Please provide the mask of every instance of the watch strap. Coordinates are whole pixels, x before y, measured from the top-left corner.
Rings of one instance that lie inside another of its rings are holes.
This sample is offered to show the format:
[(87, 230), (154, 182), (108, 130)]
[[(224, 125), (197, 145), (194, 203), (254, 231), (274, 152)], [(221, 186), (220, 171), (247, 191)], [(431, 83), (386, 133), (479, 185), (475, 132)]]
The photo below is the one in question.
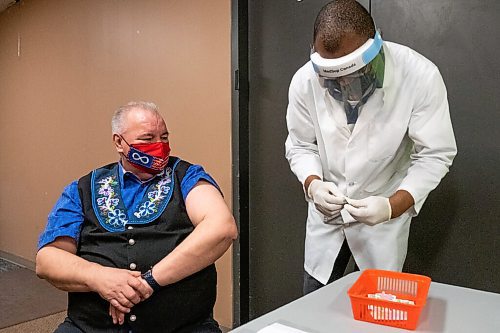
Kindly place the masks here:
[(151, 269), (145, 272), (146, 273), (141, 274), (141, 276), (150, 286), (154, 291), (157, 291), (162, 288), (154, 278), (152, 274), (152, 270)]

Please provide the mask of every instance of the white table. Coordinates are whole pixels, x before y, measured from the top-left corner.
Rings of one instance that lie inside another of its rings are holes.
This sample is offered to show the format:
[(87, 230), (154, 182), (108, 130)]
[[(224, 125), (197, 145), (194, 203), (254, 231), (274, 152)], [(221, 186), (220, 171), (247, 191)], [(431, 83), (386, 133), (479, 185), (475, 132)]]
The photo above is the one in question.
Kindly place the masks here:
[[(368, 332), (372, 333), (413, 332), (407, 330), (360, 321), (353, 319), (350, 300), (346, 292), (356, 280), (361, 272), (354, 272), (318, 290), (279, 308), (231, 331), (235, 333), (253, 333), (275, 322), (311, 333), (357, 333)], [(427, 302), (420, 315), (417, 328), (414, 332), (424, 332), (435, 333), (439, 332), (460, 333), (500, 333), (500, 294), (493, 293), (432, 282), (428, 294)]]

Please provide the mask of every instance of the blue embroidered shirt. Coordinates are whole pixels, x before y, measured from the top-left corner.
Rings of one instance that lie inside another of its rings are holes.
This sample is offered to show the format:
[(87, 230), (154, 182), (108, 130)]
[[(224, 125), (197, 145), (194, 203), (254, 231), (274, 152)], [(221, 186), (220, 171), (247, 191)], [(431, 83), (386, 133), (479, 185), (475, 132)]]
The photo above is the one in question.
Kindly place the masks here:
[[(39, 236), (38, 249), (54, 241), (57, 237), (66, 236), (73, 238), (78, 242), (80, 233), (81, 226), (84, 220), (81, 203), (78, 191), (78, 181), (74, 181), (66, 187), (48, 217), (48, 221), (44, 232)], [(138, 179), (133, 173), (125, 171), (120, 163), (119, 172), (121, 196), (130, 216), (134, 213), (134, 209), (140, 202), (146, 193), (149, 184), (155, 177), (145, 182)], [(180, 185), (182, 194), (184, 199), (199, 180), (205, 180), (212, 184), (219, 189), (218, 185), (212, 177), (199, 165), (191, 165), (188, 169)]]

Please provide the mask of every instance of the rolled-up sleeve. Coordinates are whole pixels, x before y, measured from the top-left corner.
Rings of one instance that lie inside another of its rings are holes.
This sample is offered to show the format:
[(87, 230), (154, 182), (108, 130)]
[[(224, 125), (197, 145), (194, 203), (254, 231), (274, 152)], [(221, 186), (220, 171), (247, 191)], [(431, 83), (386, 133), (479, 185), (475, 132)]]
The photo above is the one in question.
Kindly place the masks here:
[(76, 180), (66, 187), (50, 213), (49, 214), (46, 227), (39, 237), (38, 246), (38, 250), (50, 243), (56, 240), (57, 237), (70, 237), (74, 239), (78, 242), (82, 223), (84, 220), (81, 203), (78, 191), (78, 182)]
[(202, 166), (198, 165), (191, 165), (188, 169), (181, 183), (181, 189), (184, 201), (188, 194), (192, 189), (200, 180), (204, 180), (210, 183), (214, 186), (222, 193), (218, 185), (214, 179), (207, 173), (205, 171)]

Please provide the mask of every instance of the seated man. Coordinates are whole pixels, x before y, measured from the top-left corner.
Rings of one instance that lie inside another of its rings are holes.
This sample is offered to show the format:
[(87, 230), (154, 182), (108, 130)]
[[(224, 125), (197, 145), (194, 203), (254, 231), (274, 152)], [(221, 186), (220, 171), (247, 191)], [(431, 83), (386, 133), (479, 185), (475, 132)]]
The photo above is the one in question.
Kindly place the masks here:
[(211, 316), (216, 297), (216, 272), (214, 263), (230, 246), (238, 234), (235, 222), (214, 180), (198, 165), (193, 165), (176, 157), (170, 156), (169, 135), (166, 125), (155, 104), (146, 102), (132, 102), (116, 110), (112, 119), (113, 141), (121, 161), (94, 170), (66, 187), (49, 216), (45, 231), (40, 236), (36, 261), (36, 274), (58, 288), (68, 292), (68, 316), (55, 332), (61, 333), (70, 332), (220, 332), (217, 322)]

